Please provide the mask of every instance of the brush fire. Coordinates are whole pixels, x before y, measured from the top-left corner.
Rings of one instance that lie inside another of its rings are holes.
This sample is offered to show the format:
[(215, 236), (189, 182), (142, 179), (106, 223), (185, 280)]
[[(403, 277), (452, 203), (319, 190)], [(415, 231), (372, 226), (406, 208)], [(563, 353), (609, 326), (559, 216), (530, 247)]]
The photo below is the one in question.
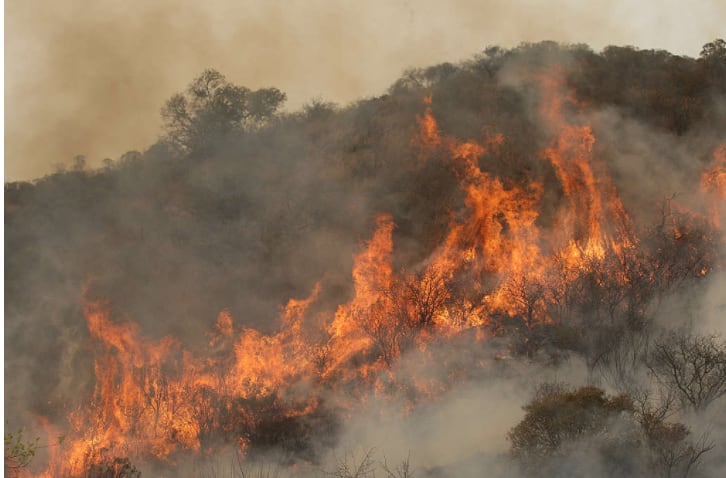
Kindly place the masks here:
[[(43, 461), (16, 470), (18, 475), (42, 477), (132, 476), (131, 467), (151, 466), (159, 476), (176, 476), (174, 470), (192, 461), (231, 450), (243, 461), (277, 448), (285, 450), (284, 466), (294, 467), (321, 460), (321, 443), (332, 445), (341, 429), (373, 401), (393, 403), (402, 418), (437, 403), (452, 390), (510, 362), (557, 364), (577, 355), (592, 374), (611, 366), (624, 381), (628, 371), (618, 367), (612, 337), (641, 333), (672, 294), (697, 286), (720, 272), (721, 225), (726, 197), (726, 142), (710, 148), (710, 158), (692, 175), (691, 190), (665, 191), (653, 201), (654, 215), (631, 210), (620, 191), (622, 167), (615, 176), (607, 158), (613, 148), (599, 143), (602, 123), (568, 80), (568, 66), (529, 69), (521, 81), (534, 104), (529, 121), (537, 126), (531, 141), (538, 149), (523, 160), (524, 169), (511, 162), (514, 139), (495, 124), (478, 124), (481, 134), (475, 139), (457, 137), (437, 113), (443, 89), (416, 89), (417, 111), (408, 116), (407, 137), (399, 141), (407, 155), (401, 160), (410, 171), (433, 170), (449, 176), (454, 184), (447, 207), (438, 210), (436, 234), (416, 240), (428, 246), (406, 255), (405, 231), (417, 230), (394, 210), (375, 210), (367, 218), (367, 234), (360, 238), (347, 277), (350, 286), (343, 299), (333, 304), (325, 273), (306, 293), (293, 296), (280, 306), (274, 326), (255, 327), (245, 314), (220, 304), (216, 320), (207, 320), (203, 338), (188, 344), (184, 336), (148, 334), (113, 301), (84, 293), (82, 310), (87, 330), (82, 346), (92, 360), (92, 383), (73, 401), (57, 405), (53, 416), (35, 413), (33, 426), (42, 431)], [(417, 370), (438, 370), (413, 376), (401, 363), (415, 361)], [(92, 275), (82, 278), (88, 288), (95, 287)]]

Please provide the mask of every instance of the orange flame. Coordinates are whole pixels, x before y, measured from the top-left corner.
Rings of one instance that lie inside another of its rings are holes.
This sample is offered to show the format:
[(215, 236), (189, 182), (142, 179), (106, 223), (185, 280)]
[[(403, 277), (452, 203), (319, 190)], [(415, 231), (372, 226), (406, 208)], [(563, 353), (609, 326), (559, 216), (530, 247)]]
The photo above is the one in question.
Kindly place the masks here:
[(726, 203), (726, 144), (722, 144), (713, 152), (713, 161), (712, 166), (705, 171), (701, 177), (701, 187), (705, 192), (709, 200), (709, 215), (713, 224), (720, 229), (721, 222), (721, 218), (724, 212), (724, 206)]
[[(396, 376), (396, 365), (407, 355), (428, 363), (440, 361), (431, 345), (441, 339), (454, 339), (467, 331), (479, 341), (496, 333), (496, 322), (503, 317), (518, 318), (526, 330), (558, 319), (546, 303), (557, 303), (581, 272), (594, 270), (592, 264), (613, 257), (621, 259), (638, 244), (627, 214), (603, 167), (594, 162), (596, 139), (592, 128), (578, 115), (576, 102), (565, 89), (562, 72), (552, 71), (538, 79), (541, 95), (540, 114), (552, 135), (540, 156), (553, 167), (563, 196), (551, 228), (543, 228), (540, 208), (545, 182), (529, 179), (515, 181), (488, 173), (480, 166), (507, 141), (501, 133), (488, 136), (481, 141), (461, 141), (443, 134), (432, 112), (432, 97), (424, 98), (424, 115), (417, 117), (418, 132), (411, 140), (420, 160), (444, 160), (455, 174), (464, 197), (464, 210), (451, 220), (443, 240), (427, 260), (410, 270), (395, 271), (393, 260), (395, 223), (391, 214), (379, 214), (372, 237), (354, 257), (352, 299), (321, 315), (324, 330), (315, 330), (308, 317), (321, 292), (319, 283), (306, 299), (291, 299), (281, 311), (279, 331), (271, 336), (249, 327), (236, 327), (231, 313), (225, 309), (218, 316), (204, 351), (184, 350), (179, 341), (168, 336), (153, 342), (142, 337), (136, 324), (114, 322), (101, 304), (88, 304), (84, 310), (95, 349), (96, 382), (92, 399), (69, 416), (69, 440), (52, 459), (48, 470), (63, 470), (63, 475), (78, 476), (110, 452), (145, 459), (173, 461), (177, 453), (200, 452), (208, 436), (228, 433), (243, 452), (250, 446), (249, 437), (259, 422), (254, 404), (273, 402), (287, 418), (312, 413), (318, 406), (323, 389), (343, 384), (357, 399), (368, 389), (380, 394), (404, 390), (410, 395), (433, 399), (446, 390), (446, 381), (458, 377), (454, 370), (447, 379)], [(726, 198), (726, 145), (715, 152), (716, 164), (703, 175), (702, 186), (711, 194)], [(629, 278), (618, 274), (614, 279), (624, 284)]]
[[(631, 247), (635, 241), (627, 214), (613, 186), (609, 184), (608, 175), (602, 172), (595, 174), (592, 158), (596, 139), (590, 126), (585, 124), (570, 124), (565, 117), (565, 102), (577, 105), (571, 94), (563, 95), (564, 85), (563, 72), (557, 70), (539, 78), (543, 98), (539, 112), (557, 136), (541, 155), (552, 164), (569, 204), (569, 208), (562, 210), (559, 227), (565, 236), (561, 238), (567, 255), (575, 262), (589, 257), (602, 259), (608, 249), (617, 250), (623, 247)], [(605, 230), (608, 224), (616, 230)]]

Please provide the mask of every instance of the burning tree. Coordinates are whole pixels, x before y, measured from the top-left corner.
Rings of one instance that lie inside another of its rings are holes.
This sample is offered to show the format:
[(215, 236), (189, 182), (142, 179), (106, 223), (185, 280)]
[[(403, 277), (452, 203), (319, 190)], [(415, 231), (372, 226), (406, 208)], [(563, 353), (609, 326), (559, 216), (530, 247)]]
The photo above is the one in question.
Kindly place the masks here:
[[(204, 72), (183, 94), (175, 95), (164, 108), (168, 138), (184, 154), (162, 188), (141, 181), (143, 168), (166, 168), (166, 162), (144, 162), (140, 155), (117, 170), (134, 178), (177, 222), (164, 229), (184, 262), (195, 253), (240, 281), (251, 269), (245, 285), (261, 292), (274, 283), (288, 300), (275, 322), (253, 325), (253, 305), (222, 310), (206, 335), (197, 329), (192, 345), (154, 327), (152, 336), (94, 296), (114, 289), (89, 283), (85, 311), (95, 381), (92, 394), (68, 414), (69, 439), (54, 459), (69, 476), (137, 473), (127, 460), (169, 463), (186, 454), (212, 453), (227, 446), (243, 457), (278, 448), (288, 454), (287, 462), (318, 460), (313, 444), (324, 435), (334, 441), (340, 417), (352, 416), (369, 397), (401, 400), (408, 413), (417, 402), (438, 400), (455, 383), (494, 363), (552, 361), (573, 353), (583, 356), (590, 372), (599, 371), (627, 390), (650, 345), (660, 303), (673, 291), (685, 291), (720, 266), (720, 237), (712, 203), (707, 215), (666, 200), (657, 224), (649, 229), (631, 218), (607, 165), (608, 149), (602, 146), (586, 104), (576, 97), (565, 67), (540, 65), (521, 74), (526, 94), (490, 85), (482, 97), (515, 103), (518, 127), (476, 124), (478, 139), (452, 134), (460, 120), (437, 110), (445, 91), (424, 92), (416, 80), (395, 86), (399, 96), (368, 102), (366, 111), (327, 108), (306, 113), (318, 123), (308, 131), (294, 129), (306, 116), (291, 115), (253, 137), (249, 134), (270, 117), (285, 98), (276, 90), (252, 91), (233, 85), (213, 69)], [(514, 455), (528, 462), (562, 453), (574, 442), (609, 438), (610, 426), (623, 416), (669, 470), (694, 464), (705, 450), (689, 442), (687, 428), (650, 417), (632, 425), (638, 417), (627, 397), (607, 397), (600, 388), (543, 388), (528, 406), (525, 420), (510, 432)], [(656, 377), (682, 394), (683, 403), (701, 410), (726, 392), (720, 363), (721, 343), (690, 339), (656, 341), (648, 363)], [(334, 157), (313, 181), (314, 195), (292, 180), (277, 182), (278, 158), (257, 144), (268, 138), (308, 160), (317, 155)], [(337, 235), (359, 243), (346, 281), (313, 266), (317, 254), (339, 261), (325, 249)], [(314, 149), (327, 143), (365, 149), (377, 166), (356, 177), (334, 152)], [(162, 255), (163, 248), (144, 234), (115, 234), (124, 227), (112, 224), (112, 243), (132, 255), (141, 247)], [(722, 201), (720, 149), (715, 162), (700, 178), (708, 201)], [(269, 177), (286, 197), (267, 197), (264, 207), (241, 207)], [(368, 112), (395, 111), (408, 100), (420, 114), (401, 114), (397, 131)], [(215, 150), (233, 143), (251, 151), (249, 169)], [(342, 131), (363, 122), (367, 131), (335, 135), (321, 127), (339, 121)], [(461, 71), (446, 67), (422, 76), (453, 82)], [(132, 200), (134, 214), (152, 214), (147, 196)], [(102, 189), (109, 185), (78, 170), (72, 178)], [(409, 363), (440, 372), (427, 377), (407, 376)], [(210, 247), (209, 239), (219, 227), (228, 233), (224, 247)], [(206, 217), (216, 204), (224, 205), (221, 224)], [(182, 227), (189, 216), (202, 225), (194, 236)], [(317, 191), (335, 197), (334, 206), (318, 205)], [(524, 114), (524, 95), (535, 99), (536, 111)], [(214, 289), (236, 296), (239, 282)], [(235, 248), (241, 236), (253, 245), (243, 251)], [(25, 192), (11, 188), (11, 196), (19, 205)], [(238, 185), (233, 178), (250, 173), (251, 181)], [(336, 202), (350, 188), (357, 199)], [(171, 267), (163, 278), (171, 283), (178, 269)], [(225, 190), (219, 204), (213, 200), (216, 187)], [(211, 160), (202, 164), (189, 158), (203, 154)], [(524, 124), (530, 128), (522, 139), (515, 136)], [(619, 458), (626, 452), (617, 447), (607, 449)], [(324, 229), (324, 240), (306, 231)], [(349, 214), (366, 227), (347, 224)], [(184, 167), (195, 168), (194, 176), (184, 177)], [(375, 216), (357, 202), (373, 205)], [(394, 167), (381, 171), (384, 158)]]

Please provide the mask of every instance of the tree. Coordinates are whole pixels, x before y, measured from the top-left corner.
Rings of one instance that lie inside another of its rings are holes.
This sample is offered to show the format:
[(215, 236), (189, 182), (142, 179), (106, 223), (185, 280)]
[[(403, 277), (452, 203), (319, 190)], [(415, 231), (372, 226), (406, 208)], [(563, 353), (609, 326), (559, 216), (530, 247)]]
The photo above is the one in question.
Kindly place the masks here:
[(726, 42), (722, 39), (717, 39), (704, 45), (700, 54), (699, 62), (703, 68), (710, 86), (718, 91), (726, 92)]
[(726, 60), (726, 42), (722, 39), (716, 39), (713, 41), (705, 44), (702, 48), (700, 54), (700, 58), (709, 60), (713, 59)]
[(232, 133), (259, 126), (272, 117), (286, 99), (286, 95), (275, 88), (265, 88), (253, 91), (245, 87), (232, 84), (219, 72), (213, 69), (207, 69), (190, 83), (185, 92), (173, 95), (165, 104), (161, 112), (167, 134), (167, 141), (184, 153), (208, 154), (216, 143)]
[(19, 429), (16, 433), (8, 432), (4, 433), (4, 467), (6, 476), (15, 476), (19, 474), (23, 468), (27, 467), (35, 456), (38, 445), (39, 437), (32, 440), (25, 440), (23, 436), (23, 430)]
[(673, 412), (674, 395), (668, 390), (665, 395), (656, 396), (654, 400), (648, 391), (643, 390), (636, 397), (636, 413), (644, 434), (649, 453), (648, 461), (651, 468), (659, 470), (662, 476), (670, 477), (678, 474), (685, 478), (699, 463), (702, 456), (713, 448), (713, 443), (709, 441), (708, 435), (703, 433), (697, 441), (689, 440), (690, 431), (683, 423), (665, 421)]
[(394, 361), (413, 345), (422, 332), (432, 330), (435, 326), (434, 320), (437, 314), (443, 310), (449, 300), (449, 295), (445, 278), (434, 270), (428, 269), (417, 273), (405, 273), (391, 282), (390, 286), (381, 291), (380, 298), (366, 310), (361, 310), (359, 319), (362, 329), (372, 340), (379, 356), (387, 365), (391, 365)]
[(533, 358), (539, 351), (544, 342), (544, 318), (546, 294), (545, 284), (536, 277), (528, 277), (523, 274), (510, 277), (503, 287), (508, 295), (511, 306), (517, 306), (518, 312), (515, 317), (518, 324), (515, 334), (514, 351), (524, 354), (529, 358)]
[(673, 390), (680, 400), (683, 407), (688, 407), (701, 412), (717, 399), (726, 394), (726, 343), (714, 335), (702, 336), (672, 332), (655, 341), (652, 351), (648, 359), (647, 366), (656, 378), (665, 386)]
[(683, 423), (665, 421), (669, 413), (669, 401), (655, 408), (645, 396), (636, 410), (634, 401), (627, 395), (609, 397), (599, 388), (588, 386), (573, 390), (562, 384), (542, 384), (533, 399), (525, 408), (525, 418), (510, 431), (508, 437), (512, 444), (511, 451), (514, 458), (531, 468), (534, 474), (540, 476), (559, 475), (558, 467), (565, 465), (571, 471), (575, 446), (599, 454), (599, 462), (603, 465), (607, 476), (638, 476), (687, 477), (713, 445), (705, 434), (695, 441), (690, 439), (690, 431)]
[(699, 462), (702, 456), (713, 448), (713, 443), (709, 441), (707, 435), (702, 435), (700, 439), (695, 442), (688, 440), (690, 433), (689, 429), (681, 423), (672, 423), (666, 422), (656, 415), (646, 414), (641, 417), (641, 424), (647, 438), (648, 447), (651, 453), (651, 466), (661, 471), (662, 476), (670, 477), (677, 474), (685, 478), (695, 467)]
[[(337, 458), (336, 470), (326, 473), (334, 478), (374, 478), (377, 476), (376, 471), (376, 466), (374, 458), (374, 448), (369, 448), (360, 459), (357, 459), (353, 453), (348, 453), (341, 458)], [(380, 462), (380, 466), (386, 478), (412, 478), (414, 475), (410, 460), (410, 452), (408, 456), (402, 460), (398, 466), (394, 467), (390, 467), (386, 458)]]
[(514, 457), (526, 463), (532, 463), (555, 455), (565, 443), (574, 441), (585, 435), (593, 434), (604, 429), (609, 420), (623, 411), (632, 411), (632, 405), (627, 396), (607, 397), (602, 389), (589, 386), (573, 390), (562, 384), (543, 384), (537, 391), (533, 400), (523, 408), (526, 412), (524, 419), (508, 433), (508, 437), (511, 442), (511, 450)]
[(86, 168), (87, 163), (85, 155), (79, 154), (80, 155), (75, 155), (73, 158), (73, 165), (72, 167), (73, 171), (80, 172), (84, 171)]

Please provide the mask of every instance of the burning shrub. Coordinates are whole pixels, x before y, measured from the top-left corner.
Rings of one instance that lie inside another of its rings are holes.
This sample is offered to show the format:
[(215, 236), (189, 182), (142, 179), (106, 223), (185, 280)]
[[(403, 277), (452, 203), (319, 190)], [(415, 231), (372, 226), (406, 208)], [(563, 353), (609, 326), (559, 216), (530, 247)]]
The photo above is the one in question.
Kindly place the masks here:
[[(719, 266), (718, 202), (711, 206), (709, 217), (664, 206), (661, 222), (649, 230), (631, 220), (610, 163), (623, 161), (603, 142), (601, 113), (571, 91), (573, 73), (561, 64), (546, 65), (559, 51), (554, 42), (493, 55), (477, 68), (441, 66), (392, 89), (391, 95), (339, 110), (315, 107), (292, 119), (273, 115), (285, 96), (273, 88), (249, 92), (209, 69), (166, 104), (163, 114), (172, 149), (128, 156), (120, 165), (94, 174), (81, 168), (45, 179), (31, 188), (7, 187), (7, 272), (9, 368), (35, 364), (28, 387), (10, 385), (6, 403), (25, 409), (20, 397), (68, 405), (68, 443), (53, 459), (79, 477), (90, 468), (99, 476), (135, 473), (129, 462), (95, 454), (101, 448), (139, 463), (174, 460), (232, 444), (256, 455), (276, 450), (292, 460), (317, 461), (317, 444), (336, 439), (338, 423), (331, 408), (352, 417), (369, 396), (400, 399), (409, 411), (422, 400), (435, 400), (490, 365), (495, 342), (510, 344), (507, 356), (524, 363), (555, 362), (570, 353), (583, 355), (590, 372), (608, 367), (622, 384), (641, 363), (661, 301), (674, 291), (683, 292)], [(689, 463), (687, 430), (662, 419), (640, 421), (626, 397), (608, 397), (600, 389), (552, 387), (540, 390), (511, 436), (515, 457), (535, 463), (565, 454), (577, 440), (635, 470), (650, 452), (670, 463)], [(722, 202), (723, 146), (701, 181), (709, 199)], [(518, 64), (516, 86), (497, 74), (504, 62), (528, 51), (532, 65)], [(80, 363), (95, 374), (93, 393), (76, 401)], [(88, 335), (82, 337), (77, 297), (83, 289)], [(272, 318), (275, 303), (311, 290), (307, 299), (290, 299), (275, 323)], [(605, 59), (637, 59), (640, 52), (610, 50)], [(214, 333), (204, 335), (205, 320), (223, 307)], [(73, 313), (58, 312), (57, 296), (73, 303)], [(624, 432), (635, 453), (614, 443)], [(463, 115), (453, 102), (470, 103)], [(28, 407), (42, 415), (48, 404)], [(369, 236), (353, 256), (354, 243)], [(179, 161), (157, 161), (175, 153)], [(111, 314), (95, 300), (119, 310)], [(619, 178), (625, 188), (638, 181)], [(333, 405), (322, 408), (322, 396)]]

